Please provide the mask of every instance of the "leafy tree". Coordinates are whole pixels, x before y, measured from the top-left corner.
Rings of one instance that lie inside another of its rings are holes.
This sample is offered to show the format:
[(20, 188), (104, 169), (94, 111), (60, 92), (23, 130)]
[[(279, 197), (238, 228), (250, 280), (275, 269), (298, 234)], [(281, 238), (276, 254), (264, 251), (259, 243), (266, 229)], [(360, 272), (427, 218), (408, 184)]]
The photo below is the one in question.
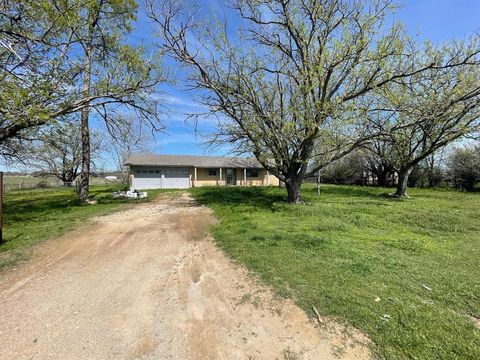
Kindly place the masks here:
[[(117, 126), (115, 112), (119, 105), (123, 105), (122, 112), (125, 107), (135, 112), (138, 119), (145, 121), (155, 130), (159, 130), (157, 105), (151, 94), (158, 83), (165, 79), (159, 71), (159, 62), (145, 58), (142, 47), (126, 44), (126, 37), (132, 29), (132, 23), (135, 19), (137, 7), (135, 0), (90, 0), (80, 3), (72, 0), (76, 7), (68, 8), (68, 3), (63, 8), (63, 12), (70, 13), (75, 20), (69, 24), (70, 28), (75, 30), (73, 39), (78, 45), (75, 52), (70, 53), (70, 58), (82, 64), (82, 78), (77, 84), (76, 92), (80, 98), (86, 99), (85, 105), (80, 110), (82, 137), (82, 171), (80, 185), (80, 199), (84, 201), (88, 200), (90, 165), (90, 134), (89, 125), (90, 113), (92, 109), (105, 120), (107, 128), (111, 129)], [(98, 96), (103, 96), (103, 100), (97, 102)]]
[(480, 49), (479, 37), (473, 37), (469, 43), (459, 43), (440, 49), (435, 49), (427, 45), (424, 51), (418, 51), (408, 60), (414, 68), (421, 57), (429, 62), (448, 64), (443, 68), (432, 68), (392, 82), (376, 92), (375, 105), (370, 110), (374, 115), (369, 119), (375, 130), (383, 134), (391, 149), (391, 161), (398, 175), (398, 183), (395, 195), (399, 197), (405, 197), (409, 176), (414, 167), (442, 148), (456, 140), (469, 134), (477, 132), (480, 128), (480, 60), (478, 56)]
[(232, 6), (240, 18), (239, 37), (233, 37), (230, 23), (215, 27), (205, 22), (197, 22), (195, 13), (187, 11), (179, 2), (147, 0), (147, 12), (159, 28), (165, 49), (190, 70), (189, 85), (201, 90), (199, 100), (213, 113), (221, 113), (226, 116), (213, 140), (236, 145), (238, 151), (252, 153), (265, 168), (285, 183), (290, 204), (301, 202), (300, 186), (305, 176), (313, 175), (329, 163), (349, 153), (364, 142), (363, 124), (359, 122), (361, 108), (358, 103), (368, 93), (389, 83), (418, 73), (425, 69), (443, 67), (440, 63), (426, 63), (421, 59), (411, 68), (400, 68), (398, 64), (405, 64), (410, 55), (401, 25), (386, 27), (384, 23), (392, 7), (392, 0), (358, 1), (234, 0)]
[(156, 130), (161, 129), (155, 98), (151, 95), (157, 84), (166, 80), (160, 70), (159, 60), (145, 57), (143, 47), (129, 45), (125, 38), (131, 32), (137, 9), (135, 0), (67, 0), (63, 1), (47, 0), (21, 0), (17, 2), (8, 2), (0, 23), (0, 34), (3, 38), (3, 49), (0, 55), (2, 83), (0, 101), (8, 106), (0, 108), (1, 146), (6, 146), (14, 139), (22, 136), (23, 130), (48, 123), (66, 114), (80, 113), (82, 136), (83, 159), (80, 198), (84, 201), (88, 200), (88, 193), (90, 166), (90, 135), (89, 124), (91, 113), (104, 119), (108, 130), (117, 127), (115, 112), (135, 112), (137, 118)]
[(456, 148), (449, 157), (447, 163), (448, 173), (455, 186), (464, 190), (469, 191), (475, 190), (476, 186), (480, 181), (480, 146), (473, 146), (461, 148)]
[(53, 17), (53, 2), (44, 0), (20, 0), (2, 2), (0, 14), (0, 145), (3, 154), (9, 154), (9, 145), (15, 145), (14, 139), (19, 139), (27, 135), (24, 130), (36, 127), (50, 122), (56, 118), (78, 109), (83, 104), (68, 95), (69, 89), (79, 74), (79, 70), (77, 66), (65, 60), (64, 52), (68, 52), (73, 43), (69, 40), (72, 34), (66, 27), (60, 17)]

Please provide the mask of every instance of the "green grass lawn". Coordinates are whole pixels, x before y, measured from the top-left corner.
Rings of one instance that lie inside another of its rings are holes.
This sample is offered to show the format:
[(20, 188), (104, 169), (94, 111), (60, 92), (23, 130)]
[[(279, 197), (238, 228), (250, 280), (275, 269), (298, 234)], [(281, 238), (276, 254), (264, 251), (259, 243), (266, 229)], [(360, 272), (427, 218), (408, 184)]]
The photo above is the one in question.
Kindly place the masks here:
[(122, 185), (112, 186), (97, 186), (91, 187), (91, 199), (98, 201), (96, 205), (83, 205), (79, 202), (78, 197), (74, 192), (74, 188), (59, 188), (16, 191), (10, 191), (5, 194), (4, 205), (4, 227), (3, 231), (4, 243), (0, 245), (0, 269), (13, 264), (27, 255), (30, 245), (58, 236), (79, 225), (92, 216), (103, 215), (126, 207), (132, 204), (153, 199), (165, 190), (148, 190), (148, 199), (136, 200), (113, 199), (111, 195), (113, 191), (120, 189)]
[(313, 305), (325, 316), (329, 316), (358, 328), (372, 339), (374, 354), (385, 359), (480, 359), (480, 330), (474, 326), (473, 317), (480, 318), (480, 194), (466, 194), (455, 191), (412, 189), (408, 192), (413, 198), (402, 200), (386, 197), (387, 189), (346, 186), (324, 186), (318, 198), (313, 186), (304, 186), (302, 192), (306, 205), (287, 205), (285, 191), (275, 188), (192, 188), (192, 194), (196, 199), (212, 208), (221, 221), (213, 229), (214, 238), (227, 254), (243, 263), (283, 296), (291, 298), (311, 315)]

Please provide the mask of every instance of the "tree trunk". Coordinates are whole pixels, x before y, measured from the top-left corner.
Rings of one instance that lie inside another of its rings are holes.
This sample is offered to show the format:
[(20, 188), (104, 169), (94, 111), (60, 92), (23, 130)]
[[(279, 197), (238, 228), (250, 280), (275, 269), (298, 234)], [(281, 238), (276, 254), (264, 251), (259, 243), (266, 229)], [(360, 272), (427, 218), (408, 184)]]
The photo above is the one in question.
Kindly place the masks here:
[(400, 197), (405, 197), (409, 196), (406, 193), (408, 183), (408, 179), (411, 171), (411, 168), (403, 168), (398, 171), (398, 180), (397, 189), (395, 195), (395, 196)]
[(377, 176), (377, 186), (382, 187), (386, 187), (387, 179), (387, 172), (383, 171), (380, 171)]
[(300, 189), (302, 181), (298, 179), (289, 179), (289, 180), (285, 182), (286, 187), (288, 196), (288, 203), (295, 204), (303, 203), (302, 202)]
[(81, 122), (82, 144), (82, 166), (80, 182), (80, 200), (84, 202), (88, 200), (89, 196), (89, 186), (90, 164), (90, 144), (89, 123), (89, 119), (88, 108), (83, 108), (81, 114)]
[[(88, 201), (89, 195), (90, 158), (90, 144), (89, 121), (89, 106), (88, 102), (81, 110), (81, 127), (82, 149), (82, 165), (80, 183), (80, 191), (79, 196), (81, 201), (84, 202)], [(88, 98), (90, 96), (91, 74), (91, 69), (93, 54), (93, 48), (90, 42), (86, 48), (85, 59), (85, 74), (82, 92), (84, 98)]]
[(316, 177), (317, 191), (317, 196), (320, 196), (320, 187), (321, 179), (320, 172), (318, 172)]

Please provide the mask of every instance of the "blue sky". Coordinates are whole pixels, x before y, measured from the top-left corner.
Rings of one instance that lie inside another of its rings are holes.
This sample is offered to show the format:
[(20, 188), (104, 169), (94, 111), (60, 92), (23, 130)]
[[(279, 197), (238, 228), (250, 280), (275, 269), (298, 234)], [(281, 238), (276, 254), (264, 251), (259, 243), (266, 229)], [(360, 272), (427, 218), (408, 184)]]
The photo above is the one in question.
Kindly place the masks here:
[[(419, 34), (420, 39), (429, 39), (435, 43), (456, 39), (462, 39), (476, 31), (480, 30), (480, 0), (406, 0), (397, 12), (394, 17), (404, 23), (411, 34)], [(194, 102), (192, 98), (193, 93), (187, 90), (185, 84), (180, 83), (175, 87), (170, 86), (163, 89), (167, 92), (165, 105), (169, 107), (169, 113), (163, 117), (167, 126), (166, 134), (158, 134), (150, 149), (154, 152), (169, 154), (188, 154), (209, 155), (213, 153), (201, 143), (205, 140), (203, 136), (215, 129), (215, 122), (211, 119), (201, 121), (198, 125), (199, 134), (196, 134), (192, 124), (184, 124), (185, 112), (202, 111)], [(151, 33), (151, 27), (143, 16), (139, 16), (139, 25), (134, 36), (136, 41), (142, 38), (146, 41), (153, 40)], [(224, 1), (218, 0), (202, 1), (203, 11), (223, 14), (225, 12)], [(220, 155), (227, 153), (229, 149), (219, 149), (214, 152)]]

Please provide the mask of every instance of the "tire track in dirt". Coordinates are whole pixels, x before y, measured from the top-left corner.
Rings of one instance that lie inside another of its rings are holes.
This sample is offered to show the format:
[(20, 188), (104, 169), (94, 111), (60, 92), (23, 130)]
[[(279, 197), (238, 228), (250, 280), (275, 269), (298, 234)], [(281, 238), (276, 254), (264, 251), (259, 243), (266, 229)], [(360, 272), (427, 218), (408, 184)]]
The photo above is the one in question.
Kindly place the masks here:
[(208, 234), (208, 226), (216, 222), (210, 210), (196, 203), (185, 193), (180, 196), (163, 198), (128, 210), (97, 218), (87, 225), (60, 238), (47, 242), (35, 249), (32, 260), (0, 274), (0, 358), (5, 359), (246, 359), (369, 359), (368, 340), (356, 331), (348, 330), (331, 321), (319, 328), (291, 301), (276, 299), (267, 288), (254, 279), (217, 249)]

